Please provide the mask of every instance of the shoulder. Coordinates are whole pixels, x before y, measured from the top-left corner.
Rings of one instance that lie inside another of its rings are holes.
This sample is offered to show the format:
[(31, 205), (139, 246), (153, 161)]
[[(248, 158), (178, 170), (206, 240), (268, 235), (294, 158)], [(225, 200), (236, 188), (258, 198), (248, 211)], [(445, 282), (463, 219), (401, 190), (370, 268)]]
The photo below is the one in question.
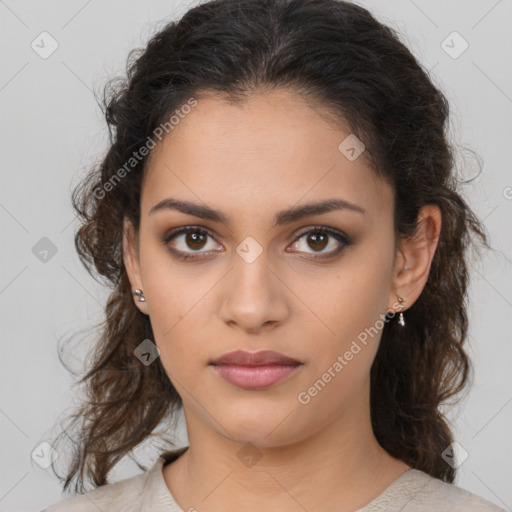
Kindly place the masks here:
[(417, 499), (429, 504), (432, 510), (441, 511), (445, 510), (467, 512), (475, 511), (482, 512), (504, 512), (504, 509), (493, 503), (469, 491), (452, 484), (443, 481), (437, 478), (434, 478), (427, 474), (419, 471), (421, 480), (426, 486), (418, 492)]
[(367, 506), (362, 508), (361, 512), (371, 512), (379, 510), (398, 510), (420, 512), (478, 512), (504, 512), (504, 509), (479, 496), (457, 486), (433, 477), (421, 470), (411, 469), (404, 473), (389, 486), (386, 490)]
[(170, 511), (180, 511), (164, 481), (162, 470), (164, 464), (171, 462), (176, 459), (187, 450), (189, 446), (163, 452), (150, 469), (141, 474), (99, 487), (90, 491), (64, 499), (48, 507), (40, 512), (96, 512), (100, 511), (117, 512), (138, 512), (142, 510), (150, 510), (155, 512)]
[(134, 510), (138, 510), (137, 505), (140, 509), (140, 500), (148, 472), (143, 473), (143, 474), (128, 478), (96, 488), (83, 494), (79, 494), (62, 500), (41, 511), (44, 512), (73, 512), (77, 511), (86, 512), (98, 512), (98, 510), (107, 510), (110, 512), (116, 512)]

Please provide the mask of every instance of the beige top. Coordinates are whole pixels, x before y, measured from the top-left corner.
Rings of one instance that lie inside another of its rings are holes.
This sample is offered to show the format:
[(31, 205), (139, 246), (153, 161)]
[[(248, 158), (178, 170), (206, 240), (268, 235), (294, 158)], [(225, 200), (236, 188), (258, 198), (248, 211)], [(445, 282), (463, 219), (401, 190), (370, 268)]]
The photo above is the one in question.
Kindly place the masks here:
[[(165, 482), (162, 470), (164, 466), (179, 457), (189, 447), (184, 447), (177, 450), (163, 452), (151, 469), (141, 474), (99, 487), (88, 492), (67, 498), (43, 510), (45, 512), (185, 512), (176, 502)], [(445, 511), (484, 512), (505, 512), (505, 510), (480, 497), (454, 485), (432, 477), (426, 473), (415, 469), (409, 469), (392, 482), (384, 491), (368, 504), (354, 512), (396, 511), (407, 512), (441, 512)], [(197, 510), (191, 506), (186, 510)]]

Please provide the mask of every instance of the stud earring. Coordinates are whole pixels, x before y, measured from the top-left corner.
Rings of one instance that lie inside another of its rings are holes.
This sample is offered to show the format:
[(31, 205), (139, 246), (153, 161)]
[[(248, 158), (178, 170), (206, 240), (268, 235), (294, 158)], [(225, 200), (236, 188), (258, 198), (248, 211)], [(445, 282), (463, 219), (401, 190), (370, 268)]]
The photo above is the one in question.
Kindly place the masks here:
[(401, 310), (399, 316), (398, 322), (402, 327), (406, 325), (405, 324), (403, 313), (404, 305), (403, 306), (404, 299), (400, 297), (398, 297), (398, 300), (400, 304)]
[(143, 291), (139, 289), (135, 289), (133, 293), (134, 293), (134, 295), (138, 297), (139, 302), (145, 302), (146, 300), (146, 299), (143, 294)]

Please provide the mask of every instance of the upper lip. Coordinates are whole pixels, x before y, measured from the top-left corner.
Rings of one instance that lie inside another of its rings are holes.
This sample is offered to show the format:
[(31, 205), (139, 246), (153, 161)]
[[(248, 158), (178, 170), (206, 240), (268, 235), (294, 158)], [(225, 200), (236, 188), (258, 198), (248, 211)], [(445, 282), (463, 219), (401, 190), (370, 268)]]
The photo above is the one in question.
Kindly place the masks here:
[(227, 353), (220, 357), (210, 362), (210, 364), (217, 365), (233, 365), (256, 366), (275, 364), (288, 365), (295, 365), (302, 364), (296, 360), (274, 351), (265, 350), (254, 353), (242, 350), (237, 350), (232, 352)]

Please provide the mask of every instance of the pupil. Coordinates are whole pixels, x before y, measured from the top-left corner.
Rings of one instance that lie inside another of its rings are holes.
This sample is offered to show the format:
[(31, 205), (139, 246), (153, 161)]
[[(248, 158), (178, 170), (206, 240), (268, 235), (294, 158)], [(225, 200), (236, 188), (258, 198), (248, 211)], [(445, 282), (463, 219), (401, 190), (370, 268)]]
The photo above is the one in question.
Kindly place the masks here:
[[(310, 240), (314, 240), (312, 242), (318, 246), (314, 249), (321, 249), (325, 248), (327, 238), (325, 234), (317, 234), (319, 233), (310, 235)], [(318, 243), (322, 244), (322, 242), (324, 242), (322, 246), (319, 246)], [(319, 239), (324, 239), (322, 240)]]
[[(191, 248), (195, 249), (199, 249), (202, 247), (201, 243), (205, 237), (201, 234), (195, 233), (188, 233), (187, 236), (187, 245), (188, 243)], [(199, 247), (194, 246), (194, 244), (199, 244)]]

